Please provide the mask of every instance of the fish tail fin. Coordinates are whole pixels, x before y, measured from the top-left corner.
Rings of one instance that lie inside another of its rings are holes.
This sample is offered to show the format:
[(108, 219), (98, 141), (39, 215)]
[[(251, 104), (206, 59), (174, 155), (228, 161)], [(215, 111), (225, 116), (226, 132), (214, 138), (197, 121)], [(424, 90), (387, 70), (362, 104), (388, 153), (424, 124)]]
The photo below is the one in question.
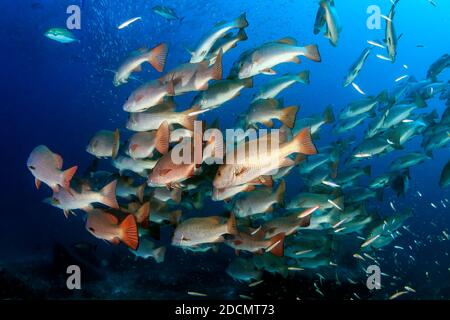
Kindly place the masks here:
[(328, 124), (331, 123), (333, 123), (335, 121), (335, 117), (331, 106), (327, 106), (323, 114), (323, 121)]
[(236, 219), (234, 215), (235, 214), (231, 214), (227, 222), (227, 233), (232, 235), (236, 235), (240, 232), (238, 232)]
[(146, 202), (139, 208), (136, 214), (136, 217), (137, 219), (142, 225), (147, 226), (149, 221), (150, 213), (150, 202)]
[(274, 255), (279, 257), (283, 257), (284, 255), (284, 244), (285, 234), (283, 233), (279, 233), (270, 239), (270, 244), (268, 248), (265, 250), (270, 252)]
[(304, 56), (313, 61), (317, 62), (321, 62), (321, 57), (317, 45), (308, 45), (304, 47)]
[(130, 214), (124, 219), (120, 225), (121, 235), (120, 239), (123, 242), (129, 247), (134, 250), (136, 250), (139, 244), (138, 231), (137, 225), (134, 216)]
[(158, 72), (162, 72), (164, 68), (165, 65), (168, 52), (168, 48), (166, 44), (162, 43), (152, 49), (151, 50), (149, 56), (148, 61)]
[(297, 76), (297, 82), (299, 82), (305, 84), (310, 84), (310, 71), (308, 70), (307, 70), (300, 72)]
[(70, 183), (78, 168), (78, 166), (74, 166), (68, 169), (63, 172), (62, 185), (63, 188), (67, 190), (70, 188)]
[(172, 212), (171, 213), (170, 218), (169, 220), (171, 224), (175, 226), (178, 225), (182, 215), (182, 211), (180, 210), (176, 210)]
[(142, 185), (138, 187), (136, 194), (137, 198), (139, 199), (140, 203), (143, 203), (144, 193), (146, 185), (146, 183), (143, 183)]
[(119, 205), (118, 205), (115, 192), (116, 190), (117, 180), (115, 180), (110, 183), (101, 189), (100, 193), (101, 197), (101, 203), (112, 208), (119, 209)]
[(279, 185), (278, 189), (276, 190), (275, 197), (277, 202), (283, 207), (284, 207), (285, 203), (284, 197), (286, 188), (286, 185), (284, 180), (282, 180)]
[(157, 151), (164, 155), (168, 152), (169, 146), (170, 133), (169, 129), (169, 125), (167, 121), (163, 121), (157, 130), (155, 139), (156, 141), (155, 147)]
[(153, 251), (153, 255), (156, 262), (159, 263), (165, 262), (164, 261), (166, 251), (166, 247), (162, 246)]
[(293, 148), (294, 148), (293, 152), (301, 153), (307, 155), (312, 155), (317, 154), (317, 150), (313, 142), (311, 137), (310, 128), (305, 128), (297, 134), (290, 143), (293, 144)]
[(212, 67), (211, 66), (212, 78), (214, 80), (221, 80), (222, 76), (222, 61), (223, 51), (221, 48), (220, 50)]
[(116, 129), (114, 132), (113, 142), (112, 149), (112, 157), (114, 160), (117, 156), (119, 151), (120, 145), (120, 134), (119, 129)]
[(237, 37), (240, 41), (244, 41), (248, 39), (248, 37), (246, 33), (244, 28), (241, 28), (238, 33), (237, 36)]
[(235, 19), (235, 26), (238, 28), (242, 28), (240, 29), (247, 27), (249, 24), (246, 18), (246, 14), (244, 11), (239, 17)]
[(293, 129), (296, 118), (298, 110), (298, 106), (290, 106), (281, 110), (281, 112), (280, 121), (288, 127)]
[(179, 204), (181, 201), (182, 190), (178, 188), (176, 188), (171, 191), (171, 199), (177, 204)]

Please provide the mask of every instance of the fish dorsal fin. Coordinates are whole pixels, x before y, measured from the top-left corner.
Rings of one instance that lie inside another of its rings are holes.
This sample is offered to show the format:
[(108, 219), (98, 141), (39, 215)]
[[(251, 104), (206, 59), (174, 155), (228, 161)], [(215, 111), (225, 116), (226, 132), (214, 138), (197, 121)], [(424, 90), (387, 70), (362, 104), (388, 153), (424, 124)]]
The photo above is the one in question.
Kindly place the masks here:
[(292, 45), (296, 45), (297, 43), (297, 42), (294, 38), (290, 37), (287, 37), (280, 39), (276, 41), (278, 43)]
[(107, 213), (105, 215), (105, 219), (109, 221), (111, 223), (116, 225), (118, 224), (118, 220), (113, 214)]
[(55, 164), (58, 169), (62, 169), (63, 164), (63, 160), (61, 156), (58, 154), (54, 153), (53, 155), (55, 160)]

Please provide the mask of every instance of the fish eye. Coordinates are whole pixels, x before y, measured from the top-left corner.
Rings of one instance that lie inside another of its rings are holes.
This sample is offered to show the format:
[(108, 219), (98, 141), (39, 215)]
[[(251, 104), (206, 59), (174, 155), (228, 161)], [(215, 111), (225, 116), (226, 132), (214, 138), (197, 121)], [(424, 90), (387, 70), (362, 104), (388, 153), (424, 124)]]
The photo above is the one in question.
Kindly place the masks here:
[(35, 170), (35, 167), (30, 165), (30, 166), (27, 167), (31, 170)]
[(58, 204), (60, 204), (60, 201), (56, 198), (52, 198), (53, 203)]

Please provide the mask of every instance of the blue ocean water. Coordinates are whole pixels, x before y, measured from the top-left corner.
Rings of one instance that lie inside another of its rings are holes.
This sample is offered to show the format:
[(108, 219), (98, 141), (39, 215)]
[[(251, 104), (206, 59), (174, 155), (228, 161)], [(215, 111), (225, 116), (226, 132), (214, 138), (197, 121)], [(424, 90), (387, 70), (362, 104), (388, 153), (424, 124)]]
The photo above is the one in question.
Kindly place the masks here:
[[(289, 36), (297, 39), (300, 44), (317, 43), (323, 61), (316, 64), (303, 59), (301, 65), (285, 64), (276, 67), (278, 74), (310, 69), (312, 83), (308, 86), (294, 85), (283, 92), (285, 105), (300, 105), (299, 118), (321, 113), (327, 105), (332, 105), (336, 114), (350, 102), (362, 97), (350, 86), (343, 89), (342, 82), (350, 66), (367, 45), (367, 41), (384, 39), (384, 21), (380, 30), (371, 30), (366, 26), (368, 6), (376, 4), (387, 15), (391, 5), (390, 0), (335, 0), (343, 29), (338, 47), (332, 47), (326, 38), (312, 33), (317, 7), (316, 1), (215, 1), (86, 0), (82, 1), (26, 0), (2, 3), (3, 21), (0, 31), (2, 42), (2, 68), (1, 149), (0, 184), (2, 209), (0, 250), (2, 263), (17, 263), (25, 269), (41, 258), (52, 254), (55, 243), (65, 246), (82, 241), (97, 243), (105, 255), (132, 256), (126, 249), (113, 247), (93, 238), (85, 229), (82, 214), (67, 220), (60, 211), (41, 202), (51, 192), (47, 188), (35, 189), (33, 178), (26, 167), (26, 158), (35, 146), (43, 144), (62, 155), (65, 168), (77, 164), (81, 173), (87, 169), (93, 159), (85, 150), (90, 138), (97, 130), (121, 128), (125, 136), (127, 115), (121, 108), (129, 93), (139, 85), (132, 82), (117, 88), (112, 85), (113, 74), (107, 70), (115, 70), (131, 51), (165, 42), (170, 49), (165, 71), (189, 60), (185, 47), (192, 48), (203, 34), (217, 22), (232, 19), (245, 11), (250, 25), (246, 30), (249, 39), (224, 55), (224, 71), (226, 75), (239, 54), (265, 42)], [(402, 278), (392, 288), (372, 292), (364, 288), (358, 294), (367, 298), (385, 298), (402, 289), (401, 284), (414, 287), (416, 292), (407, 297), (413, 299), (450, 299), (449, 271), (449, 240), (442, 237), (445, 230), (449, 233), (450, 211), (439, 203), (450, 196), (449, 189), (440, 190), (438, 183), (442, 168), (450, 158), (449, 146), (433, 153), (433, 159), (411, 169), (410, 187), (405, 197), (398, 198), (391, 190), (386, 191), (383, 202), (376, 204), (379, 214), (388, 215), (393, 213), (390, 202), (400, 211), (409, 207), (415, 211), (406, 224), (414, 234), (404, 231), (394, 244), (406, 248), (397, 251), (392, 244), (384, 248), (383, 272)], [(399, 2), (395, 18), (397, 33), (403, 35), (399, 41), (397, 61), (394, 65), (371, 56), (356, 81), (367, 94), (375, 94), (393, 87), (398, 76), (407, 75), (423, 80), (431, 63), (450, 50), (448, 38), (450, 3), (436, 0), (436, 7), (425, 0), (404, 0)], [(223, 256), (212, 253), (191, 255), (170, 247), (164, 265), (127, 261), (135, 274), (153, 273), (149, 288), (135, 287), (132, 282), (123, 284), (122, 292), (132, 297), (147, 297), (148, 292), (161, 288), (159, 298), (185, 298), (187, 291), (209, 291), (204, 287), (198, 288), (198, 282), (206, 286), (210, 278), (220, 279), (220, 287), (211, 296), (221, 298), (237, 298), (236, 292), (259, 294), (256, 288), (252, 291), (244, 284), (237, 283), (223, 271), (235, 253), (222, 247)], [(73, 31), (80, 42), (62, 44), (44, 37), (44, 32), (53, 27), (64, 27), (67, 17), (66, 8), (71, 4), (81, 5), (81, 30)], [(218, 117), (222, 128), (232, 128), (238, 115), (245, 112), (255, 89), (242, 91), (241, 96), (200, 118), (209, 121)], [(385, 172), (390, 162), (400, 154), (420, 148), (420, 140), (414, 139), (406, 148), (371, 161), (373, 177)], [(160, 4), (173, 7), (184, 20), (169, 22), (152, 12), (151, 7)], [(302, 190), (297, 173), (287, 178), (287, 197), (293, 196)], [(293, 278), (311, 288), (311, 294), (304, 294), (302, 298), (323, 298), (314, 292), (315, 275), (304, 278), (300, 275)], [(317, 142), (318, 147), (328, 145), (334, 138), (330, 127), (324, 127)], [(206, 202), (202, 215), (225, 212), (221, 203)], [(195, 92), (175, 98), (179, 110), (188, 109)], [(442, 99), (427, 100), (429, 110), (435, 109), (441, 114), (446, 106)], [(120, 23), (134, 16), (141, 16), (142, 20), (122, 30), (116, 29)], [(139, 78), (149, 80), (160, 77), (155, 70), (146, 66)], [(267, 81), (269, 76), (261, 75), (254, 78), (254, 88)], [(447, 82), (449, 74), (447, 70), (439, 78)], [(423, 244), (408, 249), (415, 239)], [(365, 127), (358, 127), (356, 134), (362, 134)], [(99, 291), (97, 298), (108, 297)], [(287, 282), (280, 278), (280, 286)], [(167, 283), (175, 283), (170, 289)], [(430, 203), (438, 204), (434, 209)], [(162, 238), (169, 241), (169, 235)]]

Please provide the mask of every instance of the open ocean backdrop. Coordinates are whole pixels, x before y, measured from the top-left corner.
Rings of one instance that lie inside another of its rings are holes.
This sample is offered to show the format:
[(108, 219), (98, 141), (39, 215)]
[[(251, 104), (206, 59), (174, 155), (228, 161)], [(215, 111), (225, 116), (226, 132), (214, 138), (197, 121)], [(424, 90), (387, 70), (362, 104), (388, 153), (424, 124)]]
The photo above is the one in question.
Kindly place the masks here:
[[(26, 166), (27, 157), (35, 146), (43, 144), (63, 156), (65, 169), (76, 164), (81, 175), (94, 160), (85, 150), (95, 131), (120, 129), (124, 139), (132, 133), (124, 128), (128, 116), (122, 109), (123, 103), (139, 83), (132, 81), (120, 87), (113, 87), (111, 70), (116, 69), (131, 51), (165, 42), (169, 49), (165, 72), (190, 59), (185, 47), (192, 48), (203, 34), (219, 21), (228, 21), (245, 12), (250, 25), (246, 28), (247, 38), (223, 56), (224, 78), (241, 52), (268, 41), (290, 36), (303, 45), (314, 43), (319, 46), (322, 62), (317, 64), (302, 58), (302, 64), (282, 64), (276, 68), (278, 75), (310, 69), (311, 85), (293, 85), (282, 93), (286, 105), (299, 105), (298, 119), (320, 113), (331, 104), (336, 115), (350, 102), (362, 97), (351, 85), (343, 89), (342, 82), (350, 66), (368, 45), (367, 40), (383, 40), (385, 20), (379, 30), (371, 30), (366, 26), (368, 6), (376, 4), (386, 16), (391, 6), (390, 0), (335, 0), (343, 30), (338, 47), (332, 47), (327, 39), (312, 32), (317, 9), (317, 1), (275, 0), (210, 0), (206, 1), (100, 0), (21, 0), (0, 3), (2, 15), (1, 86), (2, 105), (0, 109), (0, 200), (0, 278), (4, 288), (0, 298), (46, 297), (53, 298), (134, 298), (167, 299), (188, 298), (187, 291), (205, 292), (211, 298), (235, 299), (239, 296), (314, 299), (386, 299), (405, 285), (417, 291), (408, 295), (408, 299), (450, 299), (450, 242), (442, 233), (450, 233), (450, 189), (441, 189), (438, 184), (441, 171), (450, 158), (449, 146), (433, 151), (433, 159), (411, 168), (409, 189), (404, 197), (399, 197), (391, 190), (385, 190), (383, 202), (374, 202), (378, 213), (383, 216), (392, 215), (391, 201), (398, 212), (412, 207), (414, 213), (405, 223), (412, 232), (400, 229), (402, 235), (382, 250), (381, 271), (402, 280), (382, 277), (382, 290), (369, 291), (366, 287), (364, 270), (358, 266), (358, 284), (328, 278), (321, 286), (324, 297), (315, 291), (314, 283), (319, 283), (318, 270), (294, 273), (285, 278), (275, 274), (266, 274), (264, 283), (252, 288), (231, 278), (225, 271), (235, 252), (230, 247), (221, 246), (218, 253), (186, 253), (170, 244), (170, 231), (161, 231), (161, 242), (168, 245), (165, 262), (159, 265), (152, 259), (135, 261), (133, 254), (124, 246), (113, 246), (95, 238), (86, 231), (82, 212), (66, 219), (60, 210), (42, 202), (52, 191), (45, 186), (36, 191), (33, 178)], [(418, 81), (425, 79), (429, 66), (444, 54), (450, 52), (450, 1), (436, 0), (436, 7), (426, 0), (401, 0), (397, 6), (395, 20), (397, 34), (403, 34), (398, 44), (398, 56), (394, 64), (378, 59), (372, 53), (355, 82), (368, 94), (374, 95), (394, 87), (396, 79), (404, 75), (414, 76)], [(72, 292), (65, 288), (65, 257), (73, 244), (83, 242), (97, 246), (95, 256), (100, 262), (84, 284), (84, 290)], [(243, 90), (240, 96), (198, 118), (211, 122), (218, 117), (222, 129), (234, 127), (237, 116), (245, 112), (257, 87), (268, 80), (269, 75), (254, 76), (254, 88)], [(72, 31), (80, 41), (64, 44), (45, 38), (44, 33), (51, 27), (65, 27), (68, 5), (81, 5), (81, 29)], [(371, 160), (373, 178), (386, 171), (392, 160), (402, 154), (420, 149), (421, 139), (412, 139), (405, 148)], [(202, 211), (186, 211), (187, 216), (223, 214), (226, 210), (221, 202), (213, 202), (206, 197)], [(286, 198), (290, 199), (304, 189), (297, 169), (286, 180)], [(172, 7), (183, 20), (170, 22), (151, 11), (156, 4)], [(331, 126), (324, 126), (316, 143), (317, 147), (326, 146), (334, 139)], [(196, 92), (175, 97), (178, 110), (188, 109)], [(151, 81), (161, 75), (147, 64), (138, 78)], [(434, 98), (427, 101), (429, 111), (435, 109), (441, 115), (445, 108), (445, 101)], [(122, 30), (116, 29), (119, 24), (137, 15), (143, 19)], [(362, 135), (366, 128), (365, 124), (346, 136)], [(447, 83), (450, 74), (448, 69), (438, 77)], [(100, 160), (101, 168), (110, 169), (109, 160)], [(416, 239), (421, 245), (413, 245)], [(398, 251), (394, 245), (404, 248)]]

